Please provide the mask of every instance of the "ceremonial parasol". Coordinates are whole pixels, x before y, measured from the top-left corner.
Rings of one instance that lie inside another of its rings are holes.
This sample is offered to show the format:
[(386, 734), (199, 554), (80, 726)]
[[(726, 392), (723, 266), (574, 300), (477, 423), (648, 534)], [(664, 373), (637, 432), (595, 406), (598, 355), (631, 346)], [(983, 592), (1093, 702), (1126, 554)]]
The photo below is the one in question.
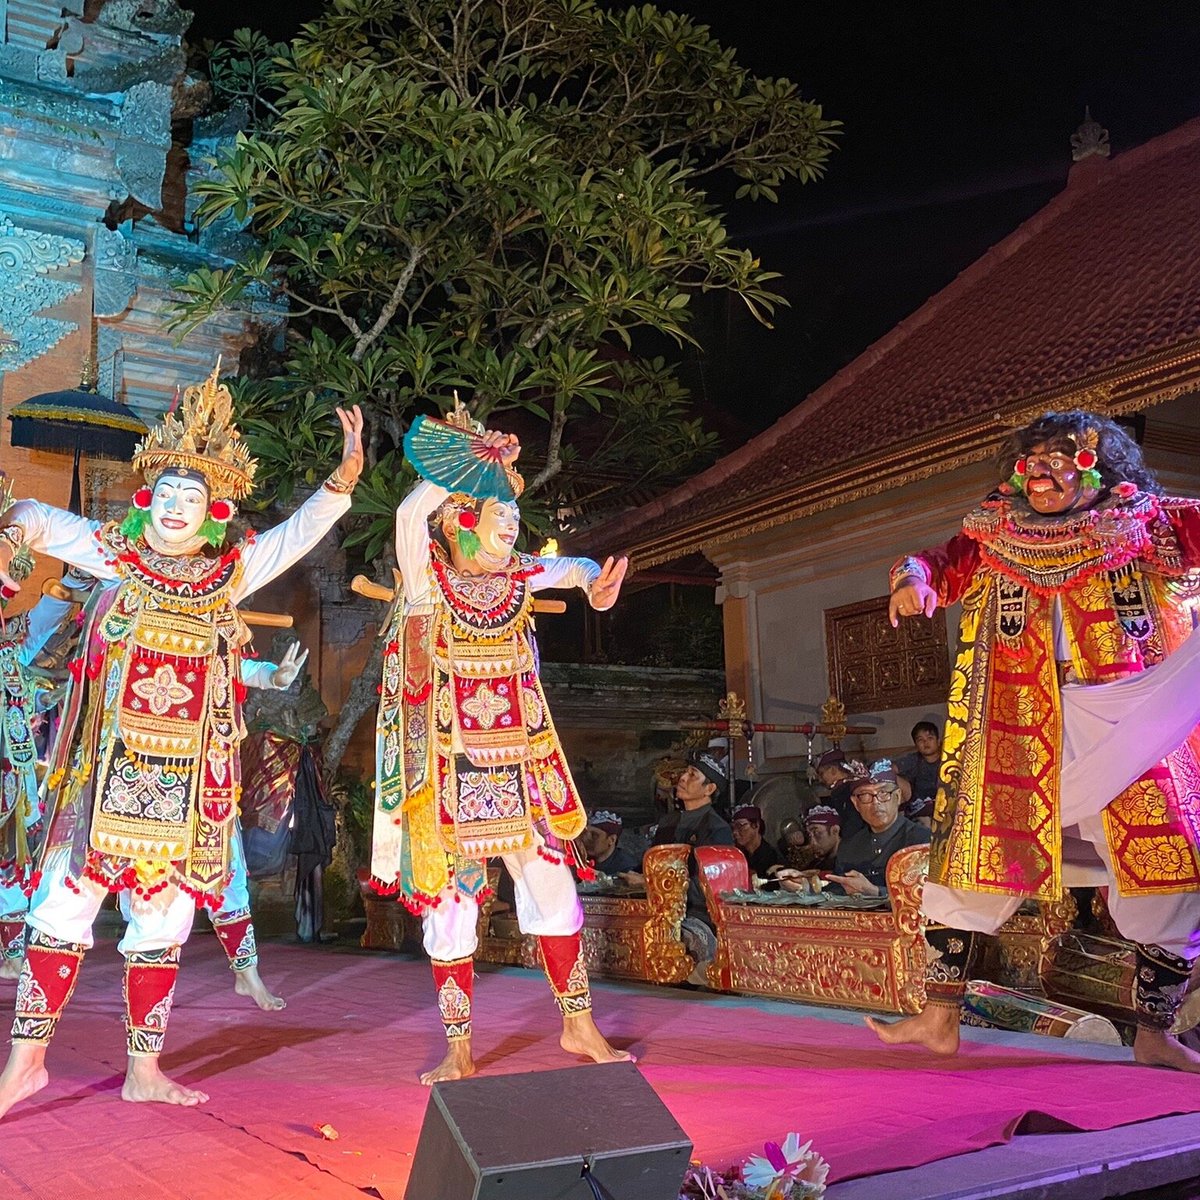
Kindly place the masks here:
[(148, 432), (146, 425), (126, 405), (97, 393), (94, 381), (89, 382), (89, 366), (85, 366), (80, 388), (41, 394), (20, 402), (10, 411), (12, 446), (73, 454), (73, 472), (70, 511), (78, 515), (82, 512), (79, 465), (81, 454), (128, 462), (138, 441)]

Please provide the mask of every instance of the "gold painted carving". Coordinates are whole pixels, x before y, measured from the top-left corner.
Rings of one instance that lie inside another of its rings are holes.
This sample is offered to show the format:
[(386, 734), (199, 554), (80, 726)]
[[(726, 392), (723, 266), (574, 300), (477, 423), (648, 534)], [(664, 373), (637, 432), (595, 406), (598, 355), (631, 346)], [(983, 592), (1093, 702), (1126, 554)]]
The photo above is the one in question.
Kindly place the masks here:
[[(666, 845), (649, 848), (643, 861), (647, 898), (582, 894), (580, 898), (584, 913), (582, 948), (587, 969), (594, 974), (671, 985), (685, 980), (696, 965), (681, 941), (681, 925), (686, 910), (689, 846)], [(479, 946), (475, 956), (478, 960), (541, 969), (535, 937), (512, 932), (512, 936), (499, 936), (490, 917), (491, 899), (481, 905)]]

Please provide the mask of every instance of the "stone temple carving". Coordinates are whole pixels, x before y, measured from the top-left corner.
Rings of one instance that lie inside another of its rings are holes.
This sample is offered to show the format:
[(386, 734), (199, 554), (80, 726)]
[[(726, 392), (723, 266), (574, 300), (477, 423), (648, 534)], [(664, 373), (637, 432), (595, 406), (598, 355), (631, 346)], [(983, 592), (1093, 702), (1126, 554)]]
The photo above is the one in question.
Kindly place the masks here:
[(0, 359), (0, 372), (15, 370), (47, 351), (78, 326), (70, 322), (38, 315), (42, 310), (54, 307), (82, 288), (78, 280), (52, 278), (53, 273), (82, 262), (85, 252), (84, 242), (75, 239), (19, 227), (6, 215), (0, 214), (0, 327), (12, 343)]

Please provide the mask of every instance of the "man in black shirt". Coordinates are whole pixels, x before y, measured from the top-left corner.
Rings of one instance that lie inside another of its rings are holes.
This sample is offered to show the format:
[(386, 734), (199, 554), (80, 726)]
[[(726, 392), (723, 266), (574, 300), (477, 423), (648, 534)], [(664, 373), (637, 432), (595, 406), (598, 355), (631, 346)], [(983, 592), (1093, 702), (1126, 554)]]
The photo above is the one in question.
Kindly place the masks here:
[(734, 842), (746, 857), (751, 875), (766, 878), (772, 867), (782, 866), (782, 860), (775, 848), (764, 840), (766, 826), (761, 811), (757, 806), (746, 804), (734, 809), (731, 821), (731, 831)]
[[(706, 750), (690, 753), (687, 766), (675, 784), (675, 794), (680, 810), (667, 815), (659, 825), (653, 839), (654, 845), (683, 843), (693, 847), (700, 845), (733, 845), (733, 837), (729, 826), (712, 805), (723, 796), (727, 785), (724, 763)], [(715, 956), (716, 939), (697, 874), (694, 857), (690, 857), (686, 913), (681, 932), (684, 945), (697, 963), (690, 982), (703, 983), (707, 963)], [(645, 878), (640, 872), (626, 872), (621, 877), (633, 887), (645, 887)]]
[(623, 828), (623, 822), (619, 814), (609, 810), (598, 810), (591, 814), (586, 828), (580, 839), (597, 872), (612, 876), (638, 869), (639, 860), (618, 844)]
[(899, 814), (901, 795), (896, 773), (889, 760), (882, 760), (872, 765), (870, 777), (855, 781), (851, 799), (866, 827), (841, 842), (831, 882), (841, 885), (847, 894), (877, 897), (886, 896), (886, 868), (891, 856), (904, 847), (930, 843), (930, 830)]

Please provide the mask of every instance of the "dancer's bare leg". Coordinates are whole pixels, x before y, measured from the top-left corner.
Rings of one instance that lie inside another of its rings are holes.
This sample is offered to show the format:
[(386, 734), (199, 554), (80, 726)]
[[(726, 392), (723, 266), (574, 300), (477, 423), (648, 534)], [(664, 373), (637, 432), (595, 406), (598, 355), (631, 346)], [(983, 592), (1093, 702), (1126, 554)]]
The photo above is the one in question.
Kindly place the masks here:
[(286, 1008), (286, 1000), (273, 994), (262, 979), (255, 963), (249, 966), (235, 971), (235, 994), (252, 999), (262, 1011), (278, 1011)]
[(1175, 1037), (1163, 1030), (1138, 1026), (1133, 1046), (1135, 1061), (1144, 1065), (1161, 1066), (1192, 1073), (1200, 1074), (1200, 1053), (1185, 1046)]
[(920, 1013), (894, 1021), (884, 1021), (874, 1017), (865, 1017), (867, 1024), (886, 1045), (917, 1045), (943, 1056), (951, 1056), (958, 1052), (960, 1041), (960, 1010), (957, 1005), (941, 1004), (928, 1004)]
[(44, 1088), (48, 1082), (48, 1074), (44, 1065), (47, 1047), (44, 1043), (16, 1042), (12, 1046), (7, 1064), (0, 1078), (0, 1117), (4, 1116), (11, 1107)]
[(121, 1094), (123, 1100), (137, 1103), (154, 1102), (185, 1106), (194, 1106), (205, 1102), (210, 1098), (206, 1093), (178, 1084), (161, 1072), (158, 1055), (129, 1055), (126, 1075)]
[(595, 1024), (592, 1014), (590, 1010), (563, 1016), (563, 1026), (560, 1042), (561, 1047), (570, 1054), (588, 1057), (597, 1063), (616, 1062), (635, 1062), (636, 1058), (628, 1052), (619, 1050), (610, 1045)]
[(438, 1066), (420, 1075), (420, 1082), (428, 1087), (435, 1083), (466, 1078), (476, 1073), (476, 1066), (472, 1056), (471, 1041), (470, 1037), (454, 1038), (448, 1042), (446, 1055)]

